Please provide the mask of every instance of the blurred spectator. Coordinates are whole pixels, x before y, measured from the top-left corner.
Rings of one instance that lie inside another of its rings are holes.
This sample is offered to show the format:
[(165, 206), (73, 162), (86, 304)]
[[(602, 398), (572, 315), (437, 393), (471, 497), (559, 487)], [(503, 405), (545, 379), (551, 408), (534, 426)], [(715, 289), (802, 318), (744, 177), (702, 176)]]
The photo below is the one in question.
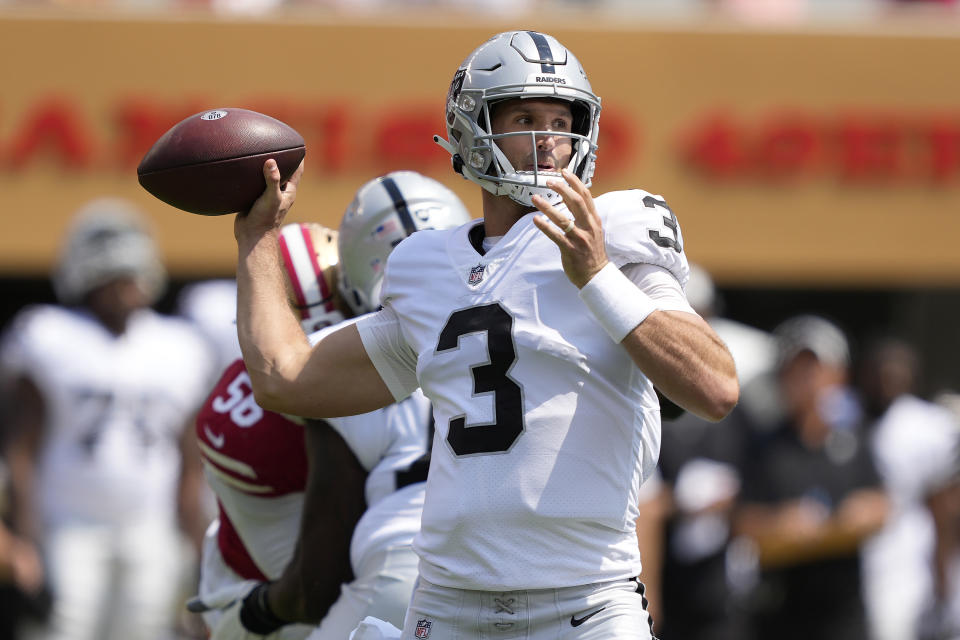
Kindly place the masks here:
[(78, 213), (67, 235), (54, 276), (55, 291), (65, 306), (40, 305), (20, 311), (6, 332), (0, 354), (4, 382), (12, 404), (11, 438), (7, 449), (13, 493), (13, 530), (41, 549), (54, 599), (49, 624), (30, 630), (30, 637), (102, 640), (152, 640), (170, 634), (187, 554), (177, 518), (199, 544), (205, 524), (197, 504), (203, 475), (186, 427), (209, 388), (212, 362), (203, 339), (185, 321), (161, 316), (148, 308), (164, 290), (165, 273), (152, 240), (138, 213), (123, 201), (105, 199), (92, 202)]
[(935, 560), (943, 563), (947, 559), (935, 557), (937, 545), (934, 515), (928, 505), (943, 503), (938, 493), (949, 490), (948, 483), (955, 469), (959, 430), (953, 415), (945, 408), (913, 396), (920, 367), (917, 353), (908, 343), (892, 338), (884, 338), (873, 343), (866, 351), (859, 367), (858, 383), (870, 429), (871, 443), (877, 466), (891, 500), (890, 516), (882, 530), (865, 545), (863, 558), (865, 597), (872, 635), (875, 640), (916, 640), (922, 616), (931, 602), (942, 599), (942, 588), (937, 590), (935, 576), (944, 574), (946, 567), (934, 565)]
[(860, 640), (868, 637), (861, 587), (860, 549), (866, 539), (882, 526), (889, 506), (861, 426), (861, 414), (848, 385), (849, 347), (841, 329), (817, 316), (799, 316), (783, 322), (774, 332), (778, 347), (777, 381), (786, 415), (776, 429), (755, 438), (743, 463), (741, 497), (733, 517), (734, 533), (752, 542), (759, 565), (759, 580), (750, 599), (750, 621), (754, 637), (783, 639), (838, 638)]
[(663, 425), (660, 467), (671, 496), (664, 551), (663, 604), (664, 614), (656, 635), (667, 640), (742, 640), (742, 628), (731, 597), (726, 568), (726, 554), (730, 536), (729, 516), (740, 486), (738, 468), (744, 433), (741, 415), (751, 396), (750, 389), (773, 367), (775, 348), (772, 336), (761, 330), (721, 316), (722, 303), (712, 279), (702, 267), (691, 263), (689, 280), (685, 290), (689, 302), (727, 344), (734, 358), (741, 387), (741, 406), (719, 424), (710, 423), (688, 413)]

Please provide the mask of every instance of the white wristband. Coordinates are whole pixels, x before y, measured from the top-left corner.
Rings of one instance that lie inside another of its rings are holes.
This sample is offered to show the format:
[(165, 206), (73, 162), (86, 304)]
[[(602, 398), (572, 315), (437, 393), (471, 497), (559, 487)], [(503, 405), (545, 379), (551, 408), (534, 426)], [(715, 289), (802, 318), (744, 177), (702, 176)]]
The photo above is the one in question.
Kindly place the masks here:
[(642, 291), (612, 263), (608, 263), (585, 285), (580, 289), (579, 296), (615, 343), (619, 343), (651, 313), (658, 308), (652, 299)]

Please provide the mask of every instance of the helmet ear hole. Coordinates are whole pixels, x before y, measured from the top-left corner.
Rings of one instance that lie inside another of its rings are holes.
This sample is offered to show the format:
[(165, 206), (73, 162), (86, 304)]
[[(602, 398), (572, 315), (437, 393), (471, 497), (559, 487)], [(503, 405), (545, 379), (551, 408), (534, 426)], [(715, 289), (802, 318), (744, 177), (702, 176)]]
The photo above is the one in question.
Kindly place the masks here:
[(590, 107), (579, 101), (573, 101), (571, 105), (571, 111), (573, 116), (572, 129), (573, 133), (586, 136), (589, 134), (590, 124)]

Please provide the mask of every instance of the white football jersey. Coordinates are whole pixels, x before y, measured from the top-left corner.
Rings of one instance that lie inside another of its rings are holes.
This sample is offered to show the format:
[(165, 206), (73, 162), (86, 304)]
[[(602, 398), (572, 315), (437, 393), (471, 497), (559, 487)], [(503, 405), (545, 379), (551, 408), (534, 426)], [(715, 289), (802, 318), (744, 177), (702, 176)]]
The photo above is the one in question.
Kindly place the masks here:
[[(436, 428), (421, 531), (415, 540), (424, 579), (443, 586), (487, 591), (554, 588), (636, 576), (641, 571), (635, 529), (641, 482), (655, 470), (660, 444), (659, 404), (654, 389), (623, 348), (612, 341), (578, 297), (578, 290), (563, 273), (558, 247), (535, 227), (532, 213), (522, 217), (492, 249), (482, 256), (471, 242), (470, 233), (479, 220), (451, 230), (422, 231), (404, 240), (389, 257), (383, 290), (384, 310), (357, 323), (363, 342), (379, 373), (397, 398), (420, 386), (433, 403)], [(636, 190), (609, 193), (594, 199), (604, 227), (608, 258), (617, 266), (646, 264), (664, 268), (683, 286), (689, 276), (678, 221), (660, 197)]]
[(401, 487), (426, 481), (426, 466), (417, 465), (418, 460), (425, 459), (430, 447), (429, 430), (433, 428), (430, 403), (422, 393), (417, 392), (402, 401), (379, 410), (361, 415), (325, 419), (342, 436), (369, 474), (364, 488), (368, 510)]
[(2, 352), (2, 366), (7, 375), (26, 375), (39, 387), (46, 404), (46, 432), (38, 468), (38, 496), (41, 516), (47, 524), (76, 520), (120, 524), (142, 516), (175, 515), (175, 494), (180, 468), (179, 437), (208, 391), (213, 371), (212, 357), (204, 340), (186, 321), (159, 315), (151, 310), (138, 311), (130, 319), (127, 331), (119, 337), (112, 334), (87, 312), (52, 306), (37, 306), (21, 312), (8, 330)]

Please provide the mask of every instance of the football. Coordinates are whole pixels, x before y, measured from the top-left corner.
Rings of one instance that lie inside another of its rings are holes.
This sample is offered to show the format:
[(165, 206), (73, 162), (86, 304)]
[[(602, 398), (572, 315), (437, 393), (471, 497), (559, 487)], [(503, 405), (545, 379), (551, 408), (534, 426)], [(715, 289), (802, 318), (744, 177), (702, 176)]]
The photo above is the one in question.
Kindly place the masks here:
[(275, 158), (284, 181), (291, 177), (305, 156), (305, 143), (301, 135), (290, 126), (276, 119), (256, 111), (234, 108), (221, 108), (198, 113), (176, 124), (157, 140), (143, 158), (137, 170), (139, 182), (152, 195), (172, 206), (191, 213), (211, 216), (228, 214), (248, 210), (265, 188), (262, 170), (265, 160)]

